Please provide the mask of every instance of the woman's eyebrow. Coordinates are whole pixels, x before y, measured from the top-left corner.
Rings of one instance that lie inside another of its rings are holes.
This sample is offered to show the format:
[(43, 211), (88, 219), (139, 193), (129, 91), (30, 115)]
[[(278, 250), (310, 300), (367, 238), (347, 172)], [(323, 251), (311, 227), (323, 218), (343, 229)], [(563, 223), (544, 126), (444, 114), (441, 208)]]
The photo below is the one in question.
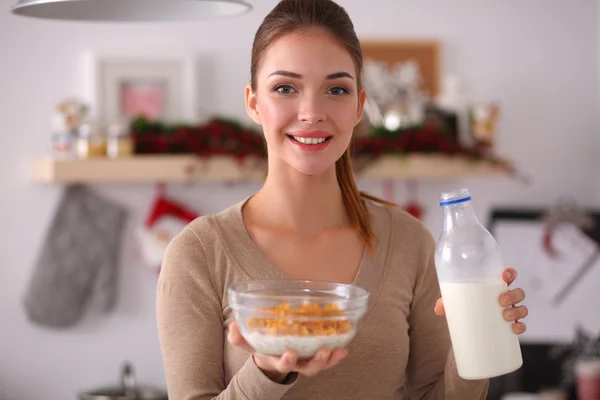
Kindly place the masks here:
[(278, 75), (280, 76), (284, 76), (297, 79), (302, 79), (302, 75), (293, 72), (282, 70), (277, 70), (269, 75), (269, 77)]
[[(296, 73), (289, 71), (281, 70), (277, 70), (270, 74), (269, 77), (278, 75), (280, 76), (284, 76), (296, 79), (301, 79), (303, 78), (301, 74)], [(340, 71), (342, 72), (338, 72), (327, 75), (325, 79), (330, 80), (341, 78), (347, 78), (354, 79), (354, 77), (350, 74), (346, 72)]]
[(331, 74), (327, 75), (326, 79), (331, 80), (341, 78), (345, 78), (354, 79), (354, 78), (351, 74), (341, 71), (343, 72), (338, 72)]

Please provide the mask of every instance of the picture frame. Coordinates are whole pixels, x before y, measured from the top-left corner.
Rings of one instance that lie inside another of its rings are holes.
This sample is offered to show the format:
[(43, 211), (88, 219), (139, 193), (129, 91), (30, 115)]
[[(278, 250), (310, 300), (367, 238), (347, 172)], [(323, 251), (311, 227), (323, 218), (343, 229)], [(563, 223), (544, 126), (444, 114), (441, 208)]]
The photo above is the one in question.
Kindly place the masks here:
[(179, 51), (160, 49), (150, 51), (128, 49), (114, 50), (107, 51), (99, 50), (88, 50), (83, 55), (84, 73), (84, 97), (90, 105), (90, 116), (104, 123), (123, 122), (142, 115), (152, 121), (171, 123), (185, 122), (190, 123), (196, 122), (198, 97), (197, 60), (195, 55), (191, 52), (183, 50)]
[[(499, 245), (505, 266), (517, 268), (518, 272), (516, 287), (524, 289), (527, 294), (526, 304), (530, 310), (535, 310), (526, 320), (527, 330), (522, 336), (522, 342), (535, 343), (553, 342), (560, 343), (569, 343), (579, 324), (591, 327), (600, 325), (600, 319), (592, 313), (582, 319), (575, 310), (583, 311), (594, 307), (588, 305), (590, 298), (595, 294), (592, 283), (600, 273), (600, 209), (585, 209), (586, 214), (594, 220), (594, 227), (590, 229), (579, 228), (570, 224), (563, 224), (554, 229), (551, 246), (557, 250), (557, 256), (551, 257), (544, 248), (545, 218), (551, 210), (545, 207), (497, 207), (490, 211), (487, 226)], [(556, 324), (556, 315), (565, 315), (560, 324)]]
[(441, 42), (436, 40), (381, 40), (365, 38), (360, 40), (363, 53), (363, 60), (371, 59), (384, 62), (390, 67), (395, 63), (415, 60), (419, 66), (422, 77), (422, 82), (421, 89), (431, 97), (435, 97), (440, 92), (442, 67), (441, 62)]

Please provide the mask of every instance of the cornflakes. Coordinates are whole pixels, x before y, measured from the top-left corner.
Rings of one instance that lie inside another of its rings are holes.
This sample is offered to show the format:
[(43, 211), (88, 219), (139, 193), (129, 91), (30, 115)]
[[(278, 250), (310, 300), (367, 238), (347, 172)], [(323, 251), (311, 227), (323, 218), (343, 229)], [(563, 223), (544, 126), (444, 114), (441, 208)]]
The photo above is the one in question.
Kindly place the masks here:
[[(281, 318), (250, 318), (248, 322), (248, 328), (252, 331), (264, 334), (278, 336), (327, 336), (344, 334), (350, 332), (352, 329), (348, 320), (333, 319), (307, 320), (295, 320), (294, 317), (304, 316), (313, 317), (337, 317), (346, 314), (335, 304), (328, 304), (322, 308), (320, 304), (313, 303), (309, 304), (303, 304), (299, 307), (293, 309), (289, 303), (283, 303), (278, 306), (260, 309), (261, 314), (268, 313)], [(285, 317), (292, 317), (286, 320)]]

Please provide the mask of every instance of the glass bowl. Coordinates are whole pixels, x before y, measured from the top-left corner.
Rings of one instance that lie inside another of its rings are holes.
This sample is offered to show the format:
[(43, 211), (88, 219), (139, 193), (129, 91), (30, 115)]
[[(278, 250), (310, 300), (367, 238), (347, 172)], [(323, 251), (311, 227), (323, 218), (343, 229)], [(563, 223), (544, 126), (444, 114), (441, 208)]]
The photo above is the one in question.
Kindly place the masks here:
[(366, 290), (355, 285), (343, 284), (333, 282), (298, 280), (266, 280), (264, 281), (249, 281), (234, 283), (228, 287), (228, 299), (242, 336), (259, 353), (275, 356), (280, 356), (288, 349), (296, 350), (299, 359), (310, 359), (321, 348), (333, 349), (346, 347), (355, 335), (360, 319), (367, 310), (369, 294)]

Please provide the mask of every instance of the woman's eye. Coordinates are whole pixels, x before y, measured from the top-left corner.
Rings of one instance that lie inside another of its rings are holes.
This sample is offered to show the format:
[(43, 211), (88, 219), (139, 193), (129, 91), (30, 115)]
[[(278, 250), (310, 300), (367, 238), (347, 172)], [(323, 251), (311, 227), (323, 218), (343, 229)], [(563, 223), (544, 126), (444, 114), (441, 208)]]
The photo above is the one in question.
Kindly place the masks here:
[(342, 87), (333, 87), (329, 89), (328, 93), (335, 96), (339, 96), (341, 95), (348, 94), (349, 92), (346, 88)]
[(275, 88), (275, 92), (276, 91), (281, 94), (290, 94), (295, 92), (295, 89), (289, 85), (280, 85)]

